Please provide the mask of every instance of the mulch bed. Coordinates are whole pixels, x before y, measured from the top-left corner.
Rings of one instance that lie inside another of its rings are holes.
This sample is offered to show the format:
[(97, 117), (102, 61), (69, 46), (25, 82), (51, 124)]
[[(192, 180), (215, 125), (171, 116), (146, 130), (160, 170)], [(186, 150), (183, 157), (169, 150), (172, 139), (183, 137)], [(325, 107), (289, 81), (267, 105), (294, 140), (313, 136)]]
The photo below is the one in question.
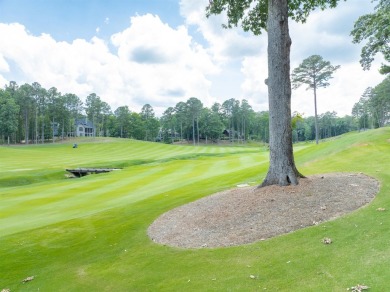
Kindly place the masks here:
[(148, 229), (148, 235), (154, 242), (165, 245), (183, 248), (205, 248), (235, 246), (254, 242), (272, 237), (326, 221), (334, 219), (359, 208), (371, 202), (379, 190), (379, 183), (374, 179), (363, 174), (347, 173), (330, 173), (301, 179), (298, 186), (270, 186), (262, 188), (252, 187), (240, 187), (214, 194), (174, 209), (162, 215), (154, 221)]

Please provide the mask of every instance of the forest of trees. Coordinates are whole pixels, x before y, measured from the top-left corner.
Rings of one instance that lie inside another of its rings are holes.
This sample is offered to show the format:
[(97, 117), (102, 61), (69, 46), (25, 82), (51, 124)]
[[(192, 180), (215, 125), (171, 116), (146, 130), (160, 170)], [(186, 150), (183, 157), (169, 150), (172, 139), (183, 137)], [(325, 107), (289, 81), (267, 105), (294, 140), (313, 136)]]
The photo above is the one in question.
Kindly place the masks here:
[(388, 76), (379, 84), (373, 88), (370, 87), (366, 89), (358, 102), (353, 106), (352, 113), (353, 117), (358, 121), (358, 126), (360, 129), (375, 128), (382, 127), (390, 123), (390, 75), (386, 75)]
[[(188, 141), (188, 143), (213, 143), (223, 140), (241, 143), (250, 140), (260, 141), (268, 143), (269, 115), (267, 111), (255, 112), (247, 100), (228, 99), (221, 104), (216, 103), (209, 108), (205, 107), (198, 98), (192, 97), (166, 109), (161, 117), (156, 117), (152, 106), (148, 104), (144, 105), (139, 113), (133, 111), (126, 105), (119, 107), (113, 111), (110, 106), (94, 93), (89, 94), (84, 102), (77, 95), (70, 93), (62, 94), (54, 87), (46, 89), (37, 83), (19, 85), (15, 82), (11, 82), (0, 90), (0, 144), (19, 143), (33, 144), (50, 142), (75, 136), (75, 122), (83, 118), (92, 122), (96, 130), (96, 136), (131, 138), (148, 141), (158, 141), (169, 143), (176, 141)], [(363, 94), (358, 103), (354, 105), (351, 116), (338, 117), (336, 112), (329, 112), (319, 115), (318, 120), (319, 133), (320, 139), (336, 136), (351, 131), (363, 129), (382, 127), (390, 122), (390, 75), (374, 88), (368, 88)], [(315, 140), (315, 117), (304, 117), (299, 113), (295, 112), (292, 118), (293, 142)]]

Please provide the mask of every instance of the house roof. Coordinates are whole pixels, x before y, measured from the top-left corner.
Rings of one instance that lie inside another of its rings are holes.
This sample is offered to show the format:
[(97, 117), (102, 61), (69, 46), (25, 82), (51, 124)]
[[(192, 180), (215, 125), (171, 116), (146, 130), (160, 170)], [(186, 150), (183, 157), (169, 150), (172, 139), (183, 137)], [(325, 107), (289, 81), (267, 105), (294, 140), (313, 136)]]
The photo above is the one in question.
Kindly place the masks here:
[(80, 119), (75, 121), (75, 125), (79, 126), (82, 125), (86, 127), (93, 128), (94, 128), (93, 124), (92, 122), (85, 119)]

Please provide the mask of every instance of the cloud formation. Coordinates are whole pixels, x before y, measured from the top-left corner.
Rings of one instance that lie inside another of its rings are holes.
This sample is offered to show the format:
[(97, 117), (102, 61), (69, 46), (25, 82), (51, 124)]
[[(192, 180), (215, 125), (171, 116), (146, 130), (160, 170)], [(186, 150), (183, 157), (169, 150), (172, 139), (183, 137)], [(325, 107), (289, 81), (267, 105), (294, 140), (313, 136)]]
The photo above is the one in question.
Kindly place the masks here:
[[(48, 34), (34, 35), (20, 23), (0, 24), (0, 85), (16, 80), (19, 84), (37, 82), (46, 88), (55, 87), (63, 93), (75, 93), (83, 99), (91, 93), (95, 93), (111, 105), (113, 110), (122, 105), (127, 105), (134, 111), (139, 111), (145, 103), (151, 104), (157, 113), (161, 114), (166, 108), (194, 96), (202, 100), (204, 106), (211, 106), (213, 102), (222, 102), (230, 98), (247, 99), (255, 110), (267, 110), (267, 88), (264, 81), (267, 77), (267, 35), (256, 36), (243, 32), (241, 28), (222, 29), (221, 24), (227, 22), (224, 15), (213, 16), (207, 19), (204, 12), (209, 0), (194, 1), (190, 0), (180, 0), (180, 14), (184, 20), (183, 24), (175, 27), (163, 22), (158, 15), (147, 14), (131, 16), (128, 27), (113, 34), (107, 40), (99, 37), (101, 28), (97, 28), (96, 36), (89, 40), (83, 39), (76, 39), (71, 42), (59, 42)], [(360, 47), (352, 44), (349, 33), (357, 17), (373, 9), (373, 3), (351, 0), (346, 3), (342, 2), (337, 9), (313, 12), (306, 24), (289, 23), (293, 44), (291, 54), (291, 70), (299, 65), (302, 60), (313, 54), (318, 54), (335, 65), (341, 65), (341, 69), (334, 75), (329, 88), (323, 89), (319, 92), (319, 113), (335, 110), (340, 115), (349, 114), (354, 103), (358, 101), (365, 88), (378, 84), (383, 78), (374, 68), (367, 72), (362, 71), (359, 62)], [(304, 112), (306, 116), (313, 114), (312, 93), (303, 89), (293, 91), (292, 109)], [(110, 25), (110, 20), (107, 16), (104, 20), (104, 25)]]
[(174, 106), (176, 102), (194, 95), (207, 98), (210, 85), (206, 75), (217, 72), (217, 68), (203, 47), (195, 43), (185, 27), (172, 28), (162, 22), (158, 16), (148, 14), (141, 16), (135, 16), (131, 18), (130, 26), (123, 31), (115, 34), (111, 37), (111, 44), (116, 52), (111, 52), (108, 44), (98, 37), (94, 37), (89, 41), (81, 39), (75, 40), (71, 43), (63, 42), (57, 42), (48, 34), (33, 36), (22, 24), (0, 24), (0, 36), (2, 45), (0, 49), (0, 81), (11, 81), (8, 76), (12, 77), (11, 71), (20, 71), (19, 83), (31, 83), (36, 81), (46, 88), (55, 86), (62, 92), (74, 92), (82, 98), (93, 92), (112, 105), (113, 109), (122, 105), (129, 105), (135, 111), (139, 111), (143, 104), (148, 103), (157, 108), (167, 106), (167, 100), (171, 102), (170, 106)]

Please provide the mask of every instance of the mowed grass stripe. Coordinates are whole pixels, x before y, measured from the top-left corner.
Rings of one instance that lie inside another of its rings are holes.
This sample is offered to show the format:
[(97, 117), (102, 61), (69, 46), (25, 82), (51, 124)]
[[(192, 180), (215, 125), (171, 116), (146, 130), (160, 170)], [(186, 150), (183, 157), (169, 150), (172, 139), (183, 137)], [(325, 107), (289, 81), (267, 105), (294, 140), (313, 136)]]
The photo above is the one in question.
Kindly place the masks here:
[[(59, 185), (55, 183), (48, 184), (43, 187), (40, 185), (30, 187), (30, 186), (22, 187), (23, 191), (17, 188), (14, 192), (10, 191), (2, 197), (2, 204), (0, 207), (2, 214), (9, 214), (12, 206), (16, 209), (19, 207), (30, 206), (30, 209), (35, 209), (34, 201), (41, 201), (41, 203), (50, 204), (54, 207), (58, 207), (61, 209), (62, 203), (69, 204), (66, 200), (70, 200), (72, 204), (79, 200), (90, 200), (89, 195), (105, 191), (107, 189), (113, 189), (119, 183), (124, 183), (128, 185), (145, 178), (160, 170), (151, 168), (146, 170), (137, 168), (136, 173), (133, 173), (130, 179), (125, 178), (121, 182), (119, 177), (114, 173), (98, 175), (98, 177), (94, 176), (84, 177), (80, 179), (74, 179), (63, 182)], [(118, 177), (113, 180), (112, 176)]]
[[(56, 184), (40, 184), (30, 187), (16, 188), (13, 193), (11, 189), (2, 199), (3, 204), (0, 208), (3, 214), (0, 227), (1, 233), (7, 234), (40, 226), (91, 214), (126, 204), (130, 204), (198, 181), (252, 166), (257, 163), (254, 159), (245, 160), (244, 164), (240, 162), (244, 154), (227, 156), (185, 160), (177, 160), (160, 164), (151, 164), (137, 166), (107, 174), (95, 175)], [(229, 164), (234, 161), (234, 168)]]
[[(118, 198), (127, 203), (131, 203), (160, 193), (164, 191), (164, 186), (176, 187), (170, 179), (180, 180), (182, 176), (193, 172), (195, 165), (191, 164), (181, 163), (175, 167), (164, 165), (148, 165), (141, 168), (150, 169), (142, 174), (142, 176), (135, 179), (118, 178), (109, 191), (96, 197), (100, 201), (117, 199)], [(155, 193), (148, 191), (154, 185), (158, 185), (158, 192)], [(134, 170), (132, 169), (131, 171), (123, 173), (122, 177), (126, 175), (131, 177)]]
[(94, 144), (88, 144), (80, 145), (78, 149), (73, 149), (70, 144), (36, 145), (26, 147), (22, 146), (0, 147), (0, 159), (2, 162), (2, 169), (0, 169), (0, 174), (5, 171), (23, 169), (37, 169), (46, 168), (50, 169), (83, 166), (90, 164), (100, 164), (125, 161), (136, 159), (164, 159), (184, 154), (217, 153), (247, 152), (249, 150), (242, 147), (200, 147), (196, 147), (176, 145), (167, 145), (155, 143), (148, 143), (129, 140), (128, 142), (121, 142)]

